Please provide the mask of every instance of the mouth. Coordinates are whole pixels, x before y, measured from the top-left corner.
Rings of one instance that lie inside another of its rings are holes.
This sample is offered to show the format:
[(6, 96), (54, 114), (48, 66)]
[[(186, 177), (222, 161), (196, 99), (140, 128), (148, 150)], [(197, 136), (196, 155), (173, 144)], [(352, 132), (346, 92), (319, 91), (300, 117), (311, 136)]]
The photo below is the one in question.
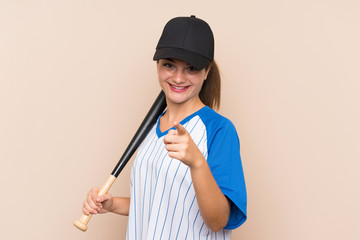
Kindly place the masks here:
[(185, 89), (187, 89), (191, 86), (176, 86), (169, 83), (170, 88), (174, 91), (177, 92), (182, 92), (187, 90)]

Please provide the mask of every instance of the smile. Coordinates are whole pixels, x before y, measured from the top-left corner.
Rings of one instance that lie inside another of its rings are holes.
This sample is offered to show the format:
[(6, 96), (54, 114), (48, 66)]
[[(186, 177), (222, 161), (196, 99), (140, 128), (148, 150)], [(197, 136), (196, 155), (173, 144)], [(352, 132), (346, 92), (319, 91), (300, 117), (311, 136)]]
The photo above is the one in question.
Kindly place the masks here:
[(190, 87), (188, 86), (177, 86), (170, 84), (169, 84), (171, 89), (178, 92), (180, 91), (184, 91), (188, 88)]

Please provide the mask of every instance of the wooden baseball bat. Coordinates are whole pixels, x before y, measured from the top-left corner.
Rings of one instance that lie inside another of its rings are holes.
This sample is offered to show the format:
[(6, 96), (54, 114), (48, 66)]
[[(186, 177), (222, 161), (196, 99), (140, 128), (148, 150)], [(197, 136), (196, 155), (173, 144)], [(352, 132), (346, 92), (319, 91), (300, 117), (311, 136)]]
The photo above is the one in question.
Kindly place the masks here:
[[(117, 164), (109, 177), (98, 193), (98, 197), (99, 196), (106, 194), (122, 170), (130, 159), (134, 153), (146, 136), (156, 122), (161, 113), (165, 110), (166, 106), (165, 93), (161, 91), (141, 124)], [(87, 225), (91, 218), (92, 214), (87, 215), (83, 214), (80, 218), (73, 223), (77, 228), (83, 231), (87, 231)]]

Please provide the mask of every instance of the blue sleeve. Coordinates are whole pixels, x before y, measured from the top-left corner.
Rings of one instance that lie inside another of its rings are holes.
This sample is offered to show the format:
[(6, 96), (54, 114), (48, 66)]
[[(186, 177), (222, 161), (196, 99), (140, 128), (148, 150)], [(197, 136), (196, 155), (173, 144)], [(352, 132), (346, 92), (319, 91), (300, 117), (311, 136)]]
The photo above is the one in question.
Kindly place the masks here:
[(211, 133), (208, 139), (211, 142), (208, 142), (208, 156), (207, 161), (214, 177), (223, 194), (230, 200), (231, 206), (230, 217), (225, 229), (235, 229), (245, 222), (247, 218), (247, 200), (246, 189), (243, 171), (240, 154), (240, 148), (239, 139), (234, 125), (228, 120), (221, 126), (216, 128), (215, 132)]

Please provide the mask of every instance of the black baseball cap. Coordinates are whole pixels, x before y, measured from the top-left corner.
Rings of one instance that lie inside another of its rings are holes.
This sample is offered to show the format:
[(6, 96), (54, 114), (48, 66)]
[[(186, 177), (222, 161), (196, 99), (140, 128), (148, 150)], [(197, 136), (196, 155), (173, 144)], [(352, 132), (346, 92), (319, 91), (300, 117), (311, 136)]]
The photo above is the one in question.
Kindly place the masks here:
[(170, 58), (178, 59), (186, 62), (197, 69), (200, 70), (207, 66), (214, 58), (214, 39), (212, 31), (209, 25), (204, 20), (197, 18), (193, 15), (190, 17), (177, 17), (170, 20), (165, 26), (156, 48), (156, 51), (152, 60), (156, 60)]

